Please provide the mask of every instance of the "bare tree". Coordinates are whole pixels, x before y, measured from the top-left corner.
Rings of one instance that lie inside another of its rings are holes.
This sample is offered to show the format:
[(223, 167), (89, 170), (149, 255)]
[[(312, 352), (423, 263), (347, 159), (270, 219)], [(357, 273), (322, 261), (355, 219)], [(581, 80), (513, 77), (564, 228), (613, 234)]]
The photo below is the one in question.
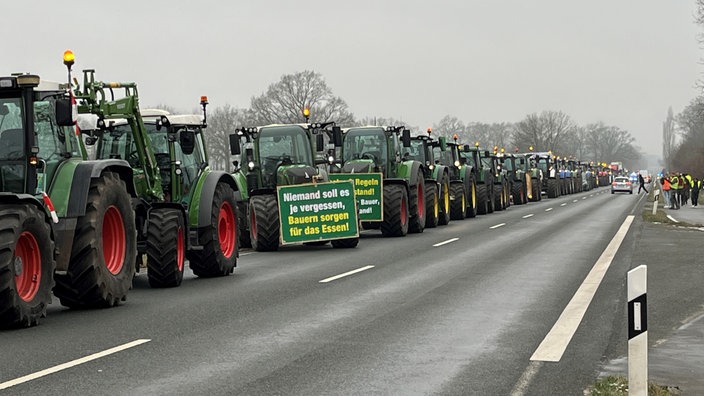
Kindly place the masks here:
[(576, 125), (567, 114), (560, 111), (544, 111), (539, 114), (535, 113), (529, 115), (521, 121), (516, 124), (513, 135), (513, 143), (520, 147), (533, 145), (536, 151), (550, 151), (557, 152), (565, 148), (563, 144), (567, 139), (569, 135), (575, 133)]
[(662, 154), (666, 169), (670, 170), (672, 166), (671, 160), (673, 153), (675, 149), (676, 135), (675, 128), (675, 124), (672, 107), (668, 107), (668, 111), (666, 119), (663, 123), (663, 149)]
[[(670, 147), (672, 149), (671, 154), (667, 159), (670, 165), (670, 169), (687, 172), (701, 176), (704, 168), (704, 97), (700, 96), (692, 100), (688, 106), (679, 114), (675, 117), (676, 125), (680, 129), (681, 142), (679, 145), (675, 142), (671, 142)], [(675, 131), (673, 134), (678, 135)]]
[(445, 136), (450, 137), (457, 133), (461, 138), (467, 138), (466, 130), (466, 126), (463, 121), (454, 116), (446, 115), (436, 124), (433, 124), (432, 130), (435, 135), (440, 136)]
[(213, 169), (230, 171), (231, 167), (230, 157), (229, 135), (234, 132), (237, 127), (253, 125), (252, 117), (248, 110), (235, 108), (227, 104), (221, 107), (218, 107), (208, 113), (208, 128), (204, 130), (204, 135), (208, 148), (209, 160), (210, 164)]
[(350, 125), (354, 118), (345, 101), (339, 97), (334, 96), (321, 74), (309, 70), (292, 74), (283, 75), (279, 81), (270, 85), (265, 93), (251, 99), (251, 110), (256, 124), (261, 125), (276, 123), (300, 123), (306, 121), (303, 112), (303, 108), (309, 108), (311, 112), (310, 121), (321, 122), (334, 121), (340, 125)]

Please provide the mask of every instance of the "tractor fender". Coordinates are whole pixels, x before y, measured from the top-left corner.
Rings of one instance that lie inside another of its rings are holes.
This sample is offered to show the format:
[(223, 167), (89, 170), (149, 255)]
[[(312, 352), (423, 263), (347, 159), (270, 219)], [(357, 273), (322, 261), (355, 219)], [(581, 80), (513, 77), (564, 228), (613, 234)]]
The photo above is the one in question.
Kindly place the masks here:
[(410, 192), (410, 188), (409, 183), (407, 179), (397, 178), (384, 178), (383, 181), (384, 185), (400, 185), (404, 187), (406, 190), (407, 194), (409, 190)]
[(77, 164), (73, 173), (68, 203), (66, 211), (66, 217), (79, 217), (85, 215), (85, 212), (90, 185), (92, 180), (100, 177), (103, 172), (108, 171), (117, 173), (121, 179), (125, 182), (128, 194), (133, 198), (137, 197), (136, 190), (134, 184), (132, 169), (127, 161), (116, 159), (109, 159), (107, 160), (92, 160), (82, 161)]
[(235, 194), (239, 201), (248, 201), (249, 193), (247, 187), (247, 183), (245, 174), (241, 172), (237, 172), (232, 174), (236, 187), (237, 194)]
[(198, 211), (197, 220), (197, 228), (210, 227), (211, 225), (212, 204), (213, 198), (217, 184), (221, 182), (227, 184), (235, 191), (240, 191), (236, 182), (236, 180), (232, 175), (222, 171), (211, 171), (206, 175), (205, 179), (201, 185), (200, 191), (200, 196), (198, 200), (198, 207), (194, 208), (194, 202), (191, 203), (191, 207), (189, 209), (189, 213), (192, 217), (193, 215), (191, 211), (194, 209)]
[(422, 168), (421, 169), (422, 164), (421, 163), (417, 161), (413, 161), (411, 167), (410, 181), (410, 185), (413, 186), (417, 185), (420, 181), (418, 176), (420, 172), (420, 175), (424, 174)]
[(436, 165), (437, 172), (436, 175), (436, 181), (439, 185), (442, 184), (442, 180), (444, 176), (448, 174), (448, 171), (446, 166), (442, 165)]
[[(44, 219), (45, 221), (54, 224), (49, 213), (45, 207), (43, 201), (32, 195), (28, 194), (2, 193), (0, 193), (0, 204), (30, 204), (35, 206), (41, 211), (45, 214)], [(51, 231), (53, 239), (53, 226)]]

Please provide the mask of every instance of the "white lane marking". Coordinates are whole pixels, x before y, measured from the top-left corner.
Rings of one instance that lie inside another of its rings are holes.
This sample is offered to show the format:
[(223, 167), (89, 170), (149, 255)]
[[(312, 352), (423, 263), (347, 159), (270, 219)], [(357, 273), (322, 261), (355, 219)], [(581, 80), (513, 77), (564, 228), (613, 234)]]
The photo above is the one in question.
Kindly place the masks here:
[(576, 199), (574, 199), (573, 202), (574, 203), (578, 202), (578, 200)]
[(520, 396), (524, 395), (527, 389), (531, 384), (533, 379), (540, 369), (544, 363), (542, 362), (535, 362), (531, 361), (516, 384), (510, 394), (512, 396)]
[(670, 215), (668, 213), (667, 218), (676, 223), (679, 223), (679, 221), (674, 218)]
[(491, 229), (495, 229), (503, 226), (507, 224), (505, 223), (502, 223), (489, 227)]
[(459, 240), (459, 238), (451, 238), (451, 239), (432, 245), (433, 247), (437, 247)]
[(566, 206), (567, 204), (568, 203), (563, 203), (559, 206)]
[(353, 274), (374, 268), (373, 264), (368, 266), (362, 267), (345, 273), (321, 280), (319, 283), (327, 283)]
[(590, 194), (589, 197), (593, 197), (594, 195), (595, 194)]
[(545, 209), (545, 213), (546, 212), (553, 210), (553, 208), (549, 208)]
[(246, 252), (242, 253), (239, 253), (239, 256), (244, 256), (253, 254), (255, 252)]
[(601, 255), (552, 328), (531, 357), (530, 361), (542, 361), (559, 362), (570, 341), (577, 329), (601, 282), (629, 229), (635, 216), (629, 214)]
[(527, 215), (521, 217), (523, 218), (529, 218), (534, 216), (534, 214), (529, 214)]
[(583, 199), (581, 200), (584, 200), (588, 197), (585, 196), (581, 198)]
[(137, 346), (151, 341), (151, 339), (137, 339), (137, 340), (93, 354), (43, 370), (12, 380), (0, 383), (0, 390), (5, 389), (45, 376), (94, 360)]

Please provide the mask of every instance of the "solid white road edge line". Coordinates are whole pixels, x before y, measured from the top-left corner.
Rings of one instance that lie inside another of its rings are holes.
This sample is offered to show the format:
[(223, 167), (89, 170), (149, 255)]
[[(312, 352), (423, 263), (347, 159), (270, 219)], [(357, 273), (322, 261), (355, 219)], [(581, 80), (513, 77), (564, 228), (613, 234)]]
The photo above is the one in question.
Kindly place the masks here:
[(0, 383), (0, 390), (4, 389), (36, 379), (45, 376), (82, 364), (134, 347), (151, 341), (151, 339), (137, 339), (137, 340), (118, 346), (65, 363), (43, 370), (12, 380)]
[(537, 374), (544, 363), (542, 362), (530, 362), (528, 366), (514, 387), (510, 395), (513, 396), (520, 396), (524, 395), (527, 389), (531, 383), (536, 374)]
[(372, 265), (367, 265), (369, 266), (362, 267), (345, 273), (321, 280), (319, 283), (327, 283), (359, 272), (361, 272), (375, 267)]
[(502, 223), (489, 227), (491, 229), (495, 229), (503, 226), (507, 224), (505, 223)]
[(679, 221), (674, 218), (670, 215), (668, 213), (667, 218), (676, 223), (679, 223)]
[(552, 328), (531, 357), (530, 361), (540, 361), (559, 362), (562, 356), (578, 327), (600, 284), (613, 259), (628, 231), (635, 216), (628, 215), (611, 241), (601, 255)]
[(433, 247), (437, 247), (459, 240), (459, 238), (452, 238), (445, 241), (432, 245)]
[(553, 208), (548, 208), (544, 210), (547, 212), (553, 210)]
[(534, 216), (534, 214), (529, 214), (527, 215), (521, 217), (523, 218), (529, 218)]

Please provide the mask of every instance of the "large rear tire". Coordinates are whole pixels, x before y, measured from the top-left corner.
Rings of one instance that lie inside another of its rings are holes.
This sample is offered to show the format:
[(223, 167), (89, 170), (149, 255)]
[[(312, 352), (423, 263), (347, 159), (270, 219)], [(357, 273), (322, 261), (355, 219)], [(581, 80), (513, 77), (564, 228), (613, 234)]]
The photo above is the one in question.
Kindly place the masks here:
[(250, 233), (248, 227), (249, 223), (247, 218), (248, 210), (248, 202), (244, 201), (238, 201), (237, 204), (238, 212), (237, 223), (238, 227), (239, 247), (246, 248), (251, 248), (251, 244)]
[(451, 220), (463, 220), (465, 217), (466, 202), (467, 200), (466, 198), (464, 184), (460, 183), (453, 183), (450, 188), (451, 202)]
[(526, 203), (526, 199), (524, 183), (521, 181), (517, 181), (519, 182), (514, 182), (512, 190), (513, 190), (512, 193), (513, 203), (517, 205), (521, 205), (525, 203)]
[(438, 193), (437, 186), (435, 182), (430, 182), (425, 184), (426, 219), (426, 228), (433, 228), (437, 227), (439, 219), (439, 210)]
[(279, 247), (279, 234), (280, 230), (278, 214), (278, 207), (275, 195), (258, 195), (250, 198), (250, 213), (249, 217), (250, 223), (250, 237), (253, 249), (257, 251), (276, 251)]
[(160, 208), (150, 211), (149, 220), (147, 231), (147, 258), (148, 280), (151, 287), (155, 288), (176, 287), (180, 285), (183, 279), (185, 256), (185, 229), (183, 216), (180, 210), (171, 208)]
[(202, 250), (189, 250), (186, 254), (189, 261), (189, 265), (196, 276), (203, 277), (214, 277), (225, 276), (232, 273), (237, 263), (238, 249), (237, 204), (233, 190), (227, 183), (218, 183), (214, 191), (211, 211), (210, 226), (198, 230), (200, 241), (205, 241)]
[(494, 209), (497, 211), (501, 211), (505, 209), (506, 208), (504, 200), (504, 189), (503, 185), (494, 185)]
[(40, 317), (46, 317), (46, 306), (51, 303), (51, 290), (54, 284), (53, 273), (55, 268), (54, 251), (54, 242), (51, 238), (51, 229), (42, 212), (34, 205), (13, 205), (0, 205), (0, 328), (27, 327), (38, 325)]
[(131, 198), (127, 191), (125, 183), (115, 172), (104, 172), (101, 178), (93, 179), (90, 184), (85, 215), (78, 218), (72, 247), (69, 267), (65, 275), (55, 275), (56, 283), (54, 293), (59, 299), (62, 305), (73, 308), (104, 307), (112, 307), (125, 300), (134, 276), (137, 252), (136, 241), (135, 215), (131, 205)]
[(359, 241), (359, 237), (354, 237), (356, 238), (349, 238), (333, 240), (330, 241), (333, 248), (353, 248), (357, 246)]
[(445, 173), (441, 179), (439, 201), (440, 206), (439, 221), (439, 225), (448, 225), (451, 219), (450, 196), (450, 187), (449, 176)]
[(488, 199), (487, 188), (486, 184), (482, 184), (477, 186), (477, 214), (484, 215), (488, 213)]
[(468, 194), (468, 205), (466, 209), (465, 217), (470, 218), (475, 218), (477, 215), (478, 200), (477, 197), (477, 188), (476, 183), (472, 177), (468, 184), (469, 191)]
[(417, 182), (415, 186), (410, 186), (409, 197), (409, 210), (410, 214), (409, 225), (409, 232), (414, 233), (422, 233), (425, 227), (427, 214), (426, 210), (425, 195), (425, 181), (423, 177), (423, 174), (420, 170), (417, 175)]
[(408, 200), (406, 190), (403, 186), (395, 184), (386, 184), (384, 187), (384, 219), (380, 226), (383, 237), (396, 237), (405, 236), (408, 232), (409, 225), (408, 204)]
[(560, 196), (560, 190), (559, 180), (553, 179), (549, 179), (547, 183), (547, 197), (550, 198), (556, 198)]

